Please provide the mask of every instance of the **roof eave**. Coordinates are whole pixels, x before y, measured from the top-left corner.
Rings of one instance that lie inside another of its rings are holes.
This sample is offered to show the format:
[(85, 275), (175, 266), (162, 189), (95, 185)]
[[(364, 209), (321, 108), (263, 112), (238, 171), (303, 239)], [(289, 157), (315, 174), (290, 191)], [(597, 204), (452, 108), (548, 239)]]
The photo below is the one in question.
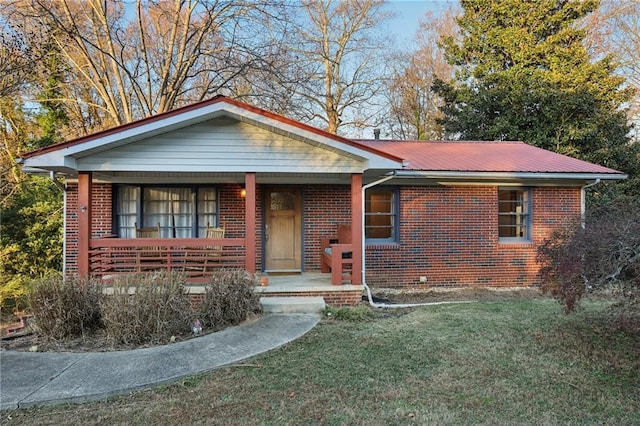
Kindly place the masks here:
[(576, 184), (592, 182), (600, 180), (622, 180), (627, 179), (627, 175), (622, 173), (560, 172), (488, 172), (466, 171), (432, 171), (403, 170), (394, 172), (397, 178), (414, 179), (419, 179), (433, 181), (445, 185), (468, 185), (480, 184), (484, 185), (493, 183), (497, 184), (512, 183), (518, 184), (537, 183), (543, 183), (545, 182), (557, 184), (559, 182), (570, 184)]

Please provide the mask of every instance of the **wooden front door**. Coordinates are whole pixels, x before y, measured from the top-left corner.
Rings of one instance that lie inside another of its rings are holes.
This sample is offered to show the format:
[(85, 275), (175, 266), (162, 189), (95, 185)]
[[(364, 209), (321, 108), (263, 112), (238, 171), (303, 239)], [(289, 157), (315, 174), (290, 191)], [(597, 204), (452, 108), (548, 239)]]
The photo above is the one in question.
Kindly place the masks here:
[(301, 271), (302, 247), (301, 193), (299, 189), (293, 188), (267, 188), (265, 196), (265, 227), (264, 231), (265, 245), (265, 271), (286, 271), (297, 272)]

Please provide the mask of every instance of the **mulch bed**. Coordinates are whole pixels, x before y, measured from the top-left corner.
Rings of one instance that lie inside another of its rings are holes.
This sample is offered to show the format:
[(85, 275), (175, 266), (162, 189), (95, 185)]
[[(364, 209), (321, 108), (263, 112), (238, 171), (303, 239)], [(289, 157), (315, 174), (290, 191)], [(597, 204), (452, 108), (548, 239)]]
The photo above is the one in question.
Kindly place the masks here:
[(524, 299), (528, 300), (537, 299), (544, 299), (548, 298), (537, 288), (438, 288), (415, 290), (393, 289), (378, 289), (372, 290), (373, 296), (389, 303), (403, 304), (416, 303), (422, 303), (446, 301), (467, 301), (494, 302)]
[[(5, 350), (44, 352), (95, 352), (128, 350), (174, 343), (200, 337), (221, 330), (221, 328), (211, 329), (203, 329), (202, 332), (196, 335), (187, 332), (174, 336), (173, 341), (158, 341), (145, 344), (129, 345), (120, 344), (118, 345), (113, 345), (107, 336), (105, 330), (100, 329), (82, 337), (53, 340), (38, 334), (28, 325), (23, 331), (7, 336), (2, 336), (0, 343), (0, 349)], [(244, 323), (256, 321), (260, 315), (251, 314)], [(37, 346), (37, 350), (33, 349)]]

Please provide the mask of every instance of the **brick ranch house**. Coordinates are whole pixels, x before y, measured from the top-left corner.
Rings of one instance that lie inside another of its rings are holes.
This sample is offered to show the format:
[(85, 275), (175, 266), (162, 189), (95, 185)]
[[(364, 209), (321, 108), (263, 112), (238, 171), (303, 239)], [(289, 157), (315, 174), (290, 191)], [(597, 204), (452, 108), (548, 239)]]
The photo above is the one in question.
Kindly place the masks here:
[[(54, 179), (65, 178), (64, 272), (109, 278), (121, 273), (161, 269), (185, 271), (193, 285), (206, 281), (211, 271), (221, 267), (242, 267), (251, 272), (271, 274), (270, 296), (296, 293), (322, 295), (328, 303), (347, 304), (360, 300), (364, 282), (372, 287), (487, 286), (527, 286), (537, 284), (536, 249), (554, 228), (583, 213), (585, 188), (600, 181), (626, 178), (623, 173), (517, 142), (440, 142), (369, 140), (350, 140), (228, 98), (220, 97), (28, 153), (22, 159), (26, 171), (48, 171)], [(282, 274), (299, 274), (301, 284), (278, 289), (277, 278)], [(136, 238), (136, 227), (159, 228), (157, 238)], [(322, 283), (309, 286), (304, 279), (331, 270)], [(206, 238), (208, 227), (225, 228), (222, 238)]]

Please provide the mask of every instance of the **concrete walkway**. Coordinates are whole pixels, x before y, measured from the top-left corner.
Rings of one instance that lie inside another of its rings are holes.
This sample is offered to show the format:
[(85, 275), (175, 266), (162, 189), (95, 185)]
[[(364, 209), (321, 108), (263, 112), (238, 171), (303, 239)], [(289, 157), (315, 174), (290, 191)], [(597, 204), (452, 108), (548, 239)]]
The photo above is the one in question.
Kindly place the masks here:
[(193, 339), (173, 344), (127, 351), (76, 353), (34, 353), (0, 350), (0, 410), (37, 405), (94, 400), (155, 386), (238, 362), (253, 356), (281, 346), (305, 334), (315, 326), (321, 318), (318, 314), (288, 314), (284, 315), (265, 315), (255, 322), (230, 328)]

